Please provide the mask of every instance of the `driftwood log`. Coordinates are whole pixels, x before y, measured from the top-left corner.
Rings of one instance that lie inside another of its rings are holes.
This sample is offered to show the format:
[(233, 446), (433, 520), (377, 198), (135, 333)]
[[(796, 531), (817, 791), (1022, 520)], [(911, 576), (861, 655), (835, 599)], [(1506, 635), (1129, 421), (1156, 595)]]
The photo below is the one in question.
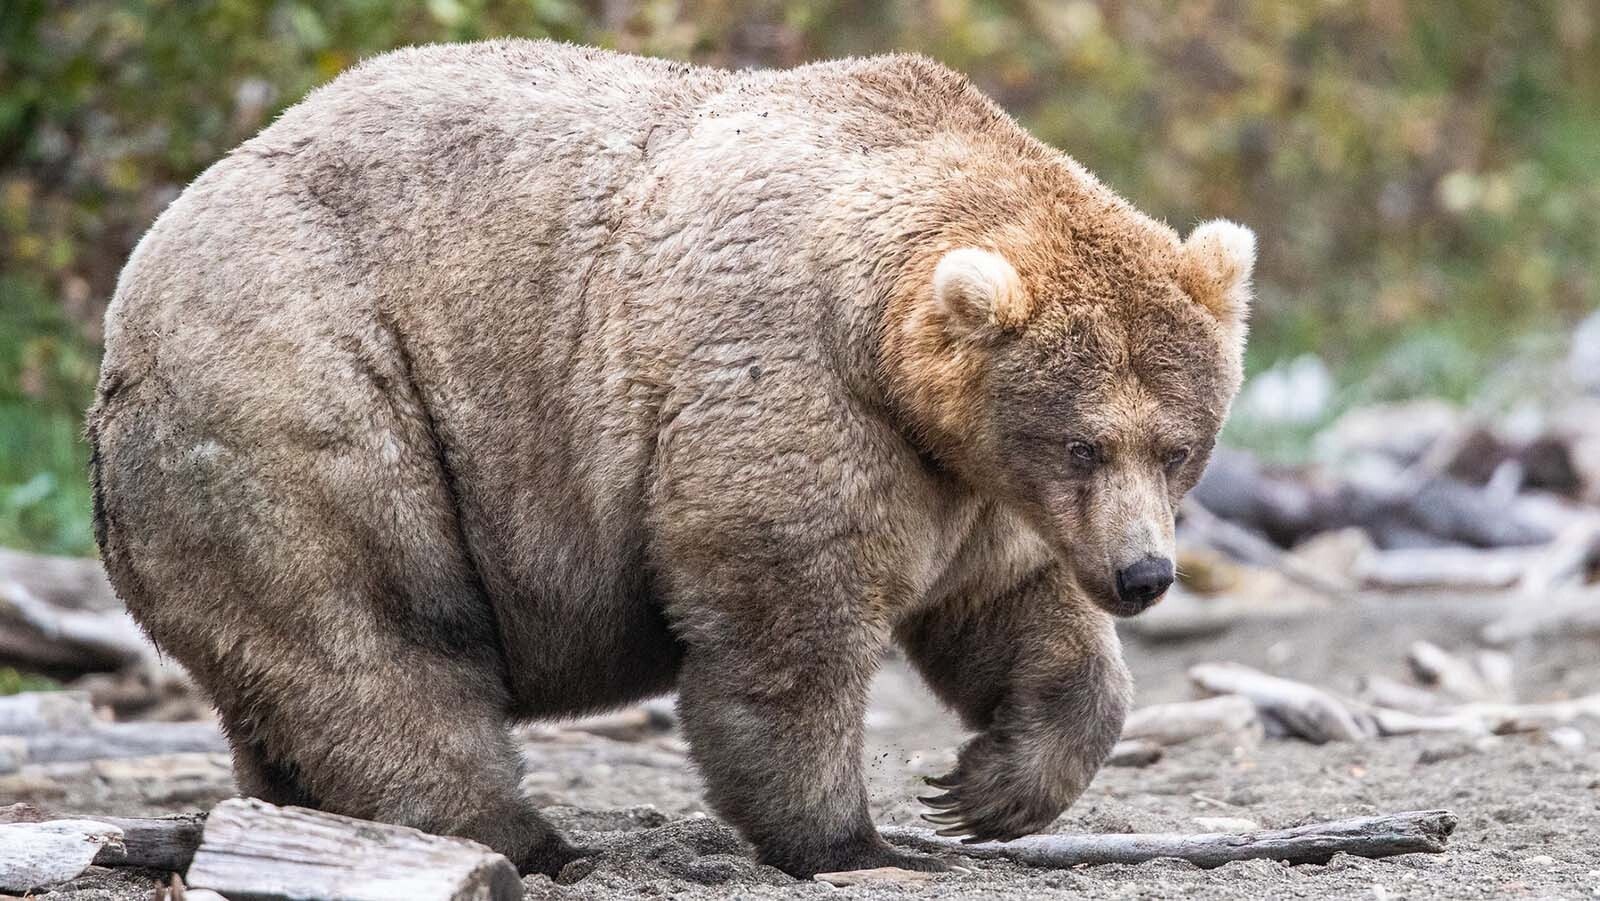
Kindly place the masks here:
[(1480, 487), (1442, 473), (1435, 464), (1426, 461), (1382, 475), (1356, 480), (1319, 479), (1305, 473), (1269, 470), (1250, 453), (1226, 448), (1214, 454), (1205, 474), (1191, 496), (1196, 505), (1283, 548), (1291, 547), (1314, 534), (1352, 526), (1364, 529), (1381, 549), (1463, 545), (1479, 548), (1522, 547), (1543, 544), (1553, 539), (1547, 520), (1513, 497), (1510, 501)]
[(179, 723), (131, 722), (127, 723), (100, 723), (80, 732), (47, 733), (25, 736), (0, 736), (0, 773), (13, 771), (29, 764), (54, 763), (159, 756), (188, 753), (227, 753), (227, 743), (217, 728), (209, 723)]
[(0, 892), (22, 894), (45, 890), (76, 877), (95, 861), (98, 854), (112, 845), (120, 845), (124, 836), (118, 827), (101, 821), (85, 819), (65, 819), (39, 823), (28, 822), (0, 824)]
[(99, 561), (93, 558), (65, 557), (33, 554), (0, 547), (0, 581), (17, 583), (31, 595), (57, 609), (83, 611), (119, 611), (123, 609), (107, 579)]
[(1501, 591), (1516, 587), (1541, 558), (1537, 550), (1517, 547), (1487, 549), (1451, 546), (1371, 550), (1357, 558), (1352, 575), (1364, 588), (1393, 591), (1416, 590)]
[(1123, 727), (1122, 740), (1145, 740), (1161, 746), (1169, 746), (1208, 736), (1227, 735), (1249, 740), (1260, 737), (1261, 725), (1255, 704), (1246, 697), (1230, 694), (1193, 701), (1152, 705), (1131, 711)]
[(137, 626), (115, 600), (97, 561), (47, 557), (0, 550), (0, 664), (59, 675), (118, 670), (148, 659), (153, 652)]
[(123, 806), (172, 805), (208, 805), (234, 795), (237, 791), (228, 754), (183, 753), (141, 757), (26, 765), (12, 773), (0, 773), (0, 799), (48, 804), (72, 793), (75, 786), (95, 785), (97, 801), (112, 810)]
[(1443, 853), (1457, 818), (1447, 810), (1429, 810), (1341, 820), (1282, 829), (1241, 833), (1175, 834), (1042, 835), (1024, 837), (1011, 842), (967, 844), (914, 827), (886, 828), (882, 835), (891, 842), (924, 851), (953, 852), (980, 859), (1006, 859), (1030, 866), (1057, 869), (1096, 864), (1136, 864), (1161, 858), (1178, 858), (1209, 868), (1240, 860), (1269, 859), (1295, 863), (1324, 863), (1337, 853), (1376, 858), (1413, 853)]
[(79, 692), (52, 691), (48, 692), (26, 692), (0, 698), (0, 736), (29, 736), (90, 728), (99, 721), (87, 695)]
[[(121, 841), (103, 844), (93, 858), (94, 865), (109, 867), (135, 867), (171, 872), (183, 872), (188, 866), (200, 842), (206, 814), (196, 813), (161, 817), (113, 817), (93, 815), (74, 816), (73, 821), (94, 821), (120, 830)], [(0, 809), (0, 826), (19, 824), (43, 824), (53, 821), (43, 811), (29, 804), (14, 804)]]
[[(1582, 720), (1600, 721), (1600, 694), (1546, 702), (1473, 701), (1463, 703), (1378, 677), (1365, 680), (1366, 701), (1344, 698), (1314, 686), (1270, 675), (1236, 663), (1209, 663), (1190, 668), (1190, 677), (1200, 689), (1215, 694), (1246, 696), (1257, 707), (1264, 721), (1284, 733), (1317, 743), (1431, 732), (1451, 732), (1474, 735), (1548, 731)], [(1510, 660), (1497, 653), (1480, 654), (1475, 665), (1422, 641), (1412, 647), (1411, 663), (1420, 673), (1433, 673), (1442, 689), (1445, 680), (1455, 683), (1457, 696), (1510, 697)]]
[(206, 820), (202, 842), (188, 870), (186, 884), (234, 898), (337, 901), (381, 901), (402, 898), (418, 901), (498, 901), (522, 898), (523, 891), (517, 872), (505, 857), (466, 839), (435, 836), (413, 829), (370, 822), (299, 808), (273, 806), (254, 799), (233, 799), (215, 806)]
[(1346, 700), (1314, 686), (1274, 676), (1234, 663), (1198, 664), (1189, 670), (1190, 679), (1205, 692), (1215, 695), (1242, 695), (1253, 703), (1268, 726), (1315, 743), (1362, 740), (1380, 734), (1377, 724), (1368, 712)]
[(25, 765), (156, 756), (186, 753), (226, 753), (227, 743), (216, 726), (206, 722), (176, 723), (146, 722), (112, 723), (98, 718), (87, 695), (79, 692), (31, 692), (0, 698), (0, 773), (14, 772)]

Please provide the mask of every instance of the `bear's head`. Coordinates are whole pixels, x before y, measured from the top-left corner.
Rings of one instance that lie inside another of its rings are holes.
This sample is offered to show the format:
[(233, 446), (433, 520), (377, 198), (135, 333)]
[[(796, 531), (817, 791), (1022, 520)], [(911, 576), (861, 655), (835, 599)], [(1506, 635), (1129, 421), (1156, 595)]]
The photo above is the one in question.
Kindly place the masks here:
[(1228, 221), (1207, 221), (1182, 240), (1170, 229), (1118, 204), (1090, 224), (1056, 228), (1051, 239), (1041, 239), (1037, 228), (1014, 229), (941, 248), (919, 269), (886, 339), (904, 417), (926, 449), (959, 478), (1017, 511), (1062, 558), (1089, 598), (1114, 615), (1135, 615), (1159, 600), (1174, 578), (1174, 519), (1179, 502), (1200, 477), (1240, 382), (1255, 240), (1251, 230)]

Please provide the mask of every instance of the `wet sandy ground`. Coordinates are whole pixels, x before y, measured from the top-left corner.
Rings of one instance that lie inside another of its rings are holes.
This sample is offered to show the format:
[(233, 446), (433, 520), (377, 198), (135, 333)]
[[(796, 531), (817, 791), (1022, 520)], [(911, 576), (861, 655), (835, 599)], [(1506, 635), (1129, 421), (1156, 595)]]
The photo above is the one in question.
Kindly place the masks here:
[[(524, 880), (531, 898), (673, 897), (694, 899), (816, 896), (959, 898), (1600, 898), (1600, 724), (1587, 723), (1588, 745), (1572, 751), (1531, 735), (1478, 740), (1446, 736), (1410, 737), (1321, 746), (1271, 739), (1252, 747), (1199, 743), (1174, 748), (1157, 764), (1141, 769), (1107, 769), (1053, 829), (1062, 832), (1200, 832), (1194, 817), (1243, 817), (1270, 829), (1326, 819), (1423, 808), (1450, 807), (1460, 819), (1449, 853), (1375, 861), (1339, 856), (1326, 865), (1289, 867), (1257, 860), (1206, 871), (1177, 860), (1046, 872), (1006, 863), (957, 860), (969, 869), (922, 883), (840, 889), (796, 880), (755, 863), (731, 831), (706, 814), (680, 739), (672, 733), (628, 741), (555, 730), (529, 730), (527, 791), (579, 840), (603, 850), (553, 881), (539, 876)], [(1194, 663), (1230, 659), (1346, 693), (1367, 672), (1404, 677), (1403, 650), (1422, 637), (1449, 648), (1469, 647), (1476, 628), (1500, 607), (1483, 599), (1408, 599), (1240, 624), (1220, 637), (1180, 644), (1128, 642), (1127, 655), (1138, 679), (1141, 704), (1193, 697), (1183, 672)], [(874, 689), (866, 762), (875, 815), (881, 823), (916, 824), (922, 776), (948, 769), (963, 732), (899, 662), (890, 661)], [(218, 761), (198, 762), (176, 791), (128, 794), (90, 776), (57, 797), (35, 799), (59, 812), (141, 813), (201, 809), (229, 791)], [(1522, 700), (1541, 700), (1600, 691), (1600, 640), (1572, 637), (1513, 648)], [(94, 870), (48, 897), (81, 900), (150, 898), (156, 875)]]

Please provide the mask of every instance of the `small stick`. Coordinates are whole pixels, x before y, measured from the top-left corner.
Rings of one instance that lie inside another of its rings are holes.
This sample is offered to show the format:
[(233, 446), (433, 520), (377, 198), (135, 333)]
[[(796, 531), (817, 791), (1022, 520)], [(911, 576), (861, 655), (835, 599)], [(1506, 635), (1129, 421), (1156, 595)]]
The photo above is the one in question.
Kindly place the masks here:
[(894, 827), (881, 830), (886, 840), (921, 851), (950, 852), (981, 859), (1006, 859), (1029, 866), (1059, 869), (1092, 864), (1136, 864), (1160, 858), (1179, 858), (1209, 869), (1240, 860), (1269, 859), (1294, 863), (1324, 863), (1340, 852), (1372, 859), (1411, 853), (1442, 853), (1457, 822), (1454, 814), (1445, 810), (1428, 810), (1347, 819), (1283, 829), (1242, 833), (1166, 834), (1034, 835), (1006, 843), (989, 842), (969, 845), (914, 827)]
[(1129, 767), (1142, 767), (1154, 764), (1162, 758), (1165, 749), (1159, 744), (1145, 739), (1131, 739), (1117, 742), (1106, 761), (1106, 766)]

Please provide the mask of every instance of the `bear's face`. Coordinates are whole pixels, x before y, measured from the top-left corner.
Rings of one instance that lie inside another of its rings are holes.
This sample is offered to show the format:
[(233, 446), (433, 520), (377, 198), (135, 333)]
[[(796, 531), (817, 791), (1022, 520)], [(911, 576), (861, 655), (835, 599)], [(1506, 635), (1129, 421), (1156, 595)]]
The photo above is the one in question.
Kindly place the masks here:
[(1204, 224), (1183, 244), (1170, 237), (1166, 251), (1141, 264), (1134, 276), (1099, 281), (1070, 271), (1076, 262), (1042, 278), (1035, 259), (1026, 278), (999, 252), (967, 247), (944, 254), (935, 270), (924, 310), (904, 324), (921, 355), (919, 419), (949, 465), (981, 489), (1010, 502), (1064, 559), (1089, 597), (1113, 615), (1135, 615), (1158, 600), (1174, 578), (1174, 518), (1178, 503), (1200, 477), (1241, 378), (1241, 357), (1254, 244), (1250, 231), (1229, 222)]

